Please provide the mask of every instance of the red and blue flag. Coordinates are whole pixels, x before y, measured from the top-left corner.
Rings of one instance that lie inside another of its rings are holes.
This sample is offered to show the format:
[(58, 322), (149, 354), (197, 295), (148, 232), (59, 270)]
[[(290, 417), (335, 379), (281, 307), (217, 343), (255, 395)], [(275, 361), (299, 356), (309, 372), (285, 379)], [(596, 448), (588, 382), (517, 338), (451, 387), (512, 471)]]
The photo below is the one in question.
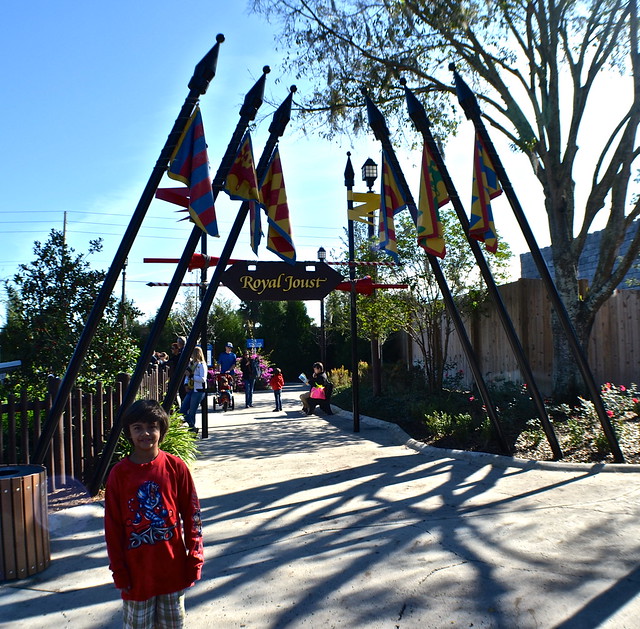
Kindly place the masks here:
[(214, 199), (202, 119), (200, 109), (196, 107), (177, 143), (171, 158), (168, 174), (170, 178), (184, 183), (189, 189), (189, 203), (188, 208), (191, 219), (206, 233), (211, 236), (219, 236), (214, 204)]

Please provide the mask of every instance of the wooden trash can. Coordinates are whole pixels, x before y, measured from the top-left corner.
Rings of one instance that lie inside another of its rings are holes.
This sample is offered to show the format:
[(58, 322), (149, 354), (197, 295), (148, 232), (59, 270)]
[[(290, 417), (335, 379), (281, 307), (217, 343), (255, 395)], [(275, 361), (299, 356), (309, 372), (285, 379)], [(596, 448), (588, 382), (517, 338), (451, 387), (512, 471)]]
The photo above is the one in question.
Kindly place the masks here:
[(50, 541), (48, 519), (46, 469), (39, 465), (0, 465), (0, 580), (22, 579), (46, 569), (50, 562)]

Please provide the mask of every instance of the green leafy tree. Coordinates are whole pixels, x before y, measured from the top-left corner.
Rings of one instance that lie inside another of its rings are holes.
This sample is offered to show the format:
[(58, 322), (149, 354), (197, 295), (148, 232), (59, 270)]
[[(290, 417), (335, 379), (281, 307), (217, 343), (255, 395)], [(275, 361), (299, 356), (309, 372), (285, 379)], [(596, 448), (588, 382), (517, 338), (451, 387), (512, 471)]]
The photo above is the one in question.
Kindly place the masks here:
[[(218, 298), (214, 300), (207, 317), (207, 339), (214, 347), (213, 359), (215, 359), (224, 349), (225, 342), (232, 342), (236, 349), (243, 346), (245, 336), (243, 320), (238, 310), (231, 300)], [(189, 292), (183, 300), (173, 308), (170, 319), (165, 327), (169, 326), (175, 336), (189, 337), (200, 306), (199, 296), (194, 292)]]
[[(2, 334), (2, 347), (7, 359), (22, 360), (22, 367), (19, 382), (32, 387), (39, 393), (45, 392), (47, 375), (63, 376), (84, 326), (84, 322), (90, 311), (101, 288), (105, 276), (105, 272), (91, 269), (87, 258), (103, 248), (100, 240), (91, 240), (87, 254), (78, 255), (67, 245), (61, 231), (51, 230), (47, 242), (34, 242), (34, 260), (29, 264), (23, 264), (6, 287), (8, 298), (7, 325)], [(123, 308), (126, 321), (131, 321), (141, 314), (131, 303), (122, 304), (113, 296), (109, 301), (77, 378), (77, 385), (89, 389), (98, 379), (111, 384), (119, 372), (130, 371), (135, 365), (139, 352), (134, 338), (123, 323)], [(12, 377), (13, 383), (19, 380)]]
[(268, 355), (271, 363), (281, 368), (286, 379), (295, 380), (300, 371), (309, 371), (310, 364), (318, 359), (317, 344), (312, 333), (311, 319), (308, 315), (304, 301), (254, 301), (243, 304), (242, 312), (245, 317), (249, 337), (264, 339), (264, 353)]
[[(552, 247), (556, 285), (582, 344), (586, 347), (597, 311), (622, 281), (640, 252), (640, 229), (623, 255), (620, 246), (640, 211), (640, 197), (633, 192), (640, 150), (636, 141), (640, 117), (640, 61), (637, 2), (625, 0), (513, 0), (501, 2), (478, 2), (474, 0), (402, 0), (379, 3), (369, 0), (254, 0), (254, 9), (281, 23), (280, 43), (285, 53), (285, 66), (314, 85), (302, 107), (301, 124), (328, 135), (368, 130), (360, 89), (364, 85), (390, 121), (406, 126), (407, 118), (398, 79), (403, 76), (425, 97), (427, 110), (441, 137), (455, 128), (452, 85), (447, 66), (452, 60), (478, 93), (484, 118), (518, 150), (527, 155), (543, 192)], [(626, 76), (626, 89), (615, 96), (630, 103), (627, 109), (607, 127), (610, 131), (595, 134), (584, 113), (605, 86), (605, 70)], [(577, 366), (558, 321), (554, 321), (554, 383), (556, 396), (564, 398), (580, 389), (582, 385)], [(579, 298), (576, 268), (595, 218), (607, 218), (599, 253), (599, 262), (588, 293)], [(580, 174), (584, 187), (584, 205), (576, 202), (576, 178)]]
[[(370, 295), (362, 294), (357, 295), (357, 316), (358, 336), (368, 340), (370, 345), (372, 386), (373, 395), (378, 397), (382, 392), (382, 358), (381, 351), (384, 344), (391, 334), (403, 329), (406, 317), (404, 305), (393, 292), (385, 289), (376, 289)], [(354, 226), (354, 243), (356, 260), (364, 262), (388, 262), (390, 257), (377, 249), (375, 239), (370, 235), (370, 227), (358, 222)], [(372, 283), (380, 283), (384, 278), (385, 274), (384, 267), (374, 266), (360, 266), (355, 273), (362, 279), (367, 276), (371, 277)]]
[[(415, 226), (407, 213), (403, 211), (396, 224), (396, 234), (401, 265), (391, 269), (389, 275), (395, 283), (408, 284), (409, 289), (399, 295), (404, 307), (404, 328), (420, 350), (428, 386), (433, 391), (441, 390), (444, 383), (444, 373), (449, 366), (448, 353), (449, 339), (454, 330), (453, 322), (445, 307), (442, 295), (424, 251), (417, 246)], [(481, 308), (487, 297), (486, 288), (479, 272), (476, 261), (455, 213), (451, 208), (445, 208), (439, 212), (445, 234), (446, 254), (439, 264), (460, 315), (470, 315)], [(511, 253), (507, 243), (500, 239), (497, 253), (486, 257), (496, 283), (503, 283), (508, 278)]]

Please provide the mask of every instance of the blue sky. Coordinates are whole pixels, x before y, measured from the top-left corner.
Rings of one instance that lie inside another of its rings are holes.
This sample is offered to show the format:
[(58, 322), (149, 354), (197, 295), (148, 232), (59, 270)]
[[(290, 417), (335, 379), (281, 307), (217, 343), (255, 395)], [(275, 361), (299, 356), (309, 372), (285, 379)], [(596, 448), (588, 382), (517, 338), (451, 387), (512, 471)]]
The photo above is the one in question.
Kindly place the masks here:
[[(236, 124), (243, 97), (260, 75), (264, 64), (273, 67), (267, 81), (266, 100), (280, 104), (295, 81), (280, 72), (271, 29), (260, 19), (247, 13), (244, 3), (193, 1), (178, 3), (161, 0), (114, 1), (107, 3), (36, 0), (26, 3), (9, 3), (3, 7), (3, 36), (0, 40), (3, 93), (0, 122), (5, 153), (8, 157), (2, 170), (3, 193), (0, 203), (0, 280), (11, 279), (18, 265), (33, 260), (33, 241), (46, 241), (51, 228), (62, 229), (66, 211), (68, 243), (78, 252), (85, 252), (90, 239), (102, 236), (105, 250), (91, 258), (92, 267), (107, 269), (188, 90), (187, 85), (195, 65), (215, 42), (217, 32), (227, 39), (221, 46), (217, 73), (201, 103), (212, 173), (216, 170)], [(331, 144), (302, 136), (291, 123), (280, 144), (298, 260), (315, 260), (318, 247), (337, 248), (346, 222), (346, 206), (343, 176), (347, 150), (353, 151), (356, 167), (369, 156), (363, 151), (360, 156), (349, 141)], [(146, 314), (153, 314), (163, 298), (163, 289), (146, 287), (148, 281), (170, 281), (173, 266), (144, 264), (143, 257), (179, 257), (192, 226), (177, 222), (176, 207), (157, 200), (152, 203), (128, 262), (126, 292)], [(220, 253), (239, 204), (221, 195), (216, 203), (221, 238), (209, 240), (209, 254)], [(274, 107), (264, 102), (252, 137), (257, 160), (266, 140)], [(234, 257), (256, 258), (248, 247), (248, 232), (234, 250)], [(0, 324), (5, 321), (4, 288), (0, 293)], [(277, 260), (262, 246), (259, 259)], [(375, 151), (375, 142), (367, 138), (361, 144)], [(176, 182), (165, 179), (162, 185), (177, 186)], [(218, 295), (230, 297), (222, 288)], [(187, 281), (198, 281), (195, 273)]]
[[(12, 278), (18, 264), (32, 261), (33, 241), (45, 241), (52, 228), (61, 229), (67, 212), (67, 239), (77, 253), (86, 251), (90, 238), (103, 237), (105, 250), (89, 259), (94, 268), (107, 269), (183, 102), (194, 66), (215, 42), (216, 33), (224, 33), (226, 40), (221, 46), (217, 75), (200, 102), (213, 173), (233, 132), (244, 95), (260, 75), (263, 64), (273, 67), (267, 81), (266, 100), (280, 104), (295, 79), (281, 74), (271, 26), (247, 12), (245, 2), (144, 0), (100, 2), (32, 0), (26, 3), (6, 3), (3, 9), (3, 36), (0, 40), (3, 98), (0, 107), (1, 134), (6, 156), (2, 171), (3, 194), (0, 199), (0, 281)], [(298, 260), (315, 260), (320, 245), (330, 252), (340, 249), (346, 222), (346, 205), (343, 175), (347, 150), (351, 151), (356, 172), (368, 156), (379, 162), (379, 146), (370, 135), (355, 142), (347, 138), (329, 142), (297, 132), (293, 119), (280, 145)], [(126, 293), (150, 317), (162, 301), (163, 289), (146, 287), (148, 281), (171, 281), (173, 266), (143, 264), (143, 257), (179, 257), (192, 226), (186, 222), (177, 222), (176, 207), (154, 200), (128, 259)], [(465, 205), (470, 195), (472, 130), (469, 122), (447, 147), (446, 161)], [(508, 156), (512, 180), (526, 208), (539, 217), (543, 211), (538, 190), (523, 156)], [(220, 254), (239, 204), (220, 194), (216, 206), (222, 238), (209, 240), (210, 255)], [(526, 249), (504, 200), (495, 201), (496, 224), (518, 254)], [(256, 160), (262, 151), (274, 106), (264, 103), (252, 134)], [(417, 155), (404, 154), (405, 173), (417, 197)], [(248, 226), (232, 256), (256, 259), (248, 247)], [(535, 220), (533, 225), (542, 245), (547, 244), (545, 221)], [(5, 320), (4, 288), (0, 292), (0, 326)], [(262, 245), (259, 260), (277, 260)], [(228, 298), (232, 295), (222, 288), (217, 295)], [(301, 95), (310, 86), (298, 84)], [(164, 186), (178, 185), (165, 178)], [(186, 281), (198, 281), (196, 273)], [(309, 305), (313, 317), (316, 305)]]

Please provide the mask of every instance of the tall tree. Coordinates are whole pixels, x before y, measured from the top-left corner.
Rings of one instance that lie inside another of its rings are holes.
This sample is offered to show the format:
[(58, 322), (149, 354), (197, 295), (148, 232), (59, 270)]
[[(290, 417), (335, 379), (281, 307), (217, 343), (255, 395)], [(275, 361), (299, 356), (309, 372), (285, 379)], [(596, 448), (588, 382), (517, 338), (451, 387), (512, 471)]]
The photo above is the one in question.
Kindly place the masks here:
[(271, 362), (282, 369), (286, 380), (290, 381), (295, 380), (300, 371), (309, 371), (311, 363), (318, 360), (317, 344), (313, 338), (311, 327), (311, 321), (303, 301), (253, 301), (243, 304), (242, 311), (256, 338), (264, 338), (264, 348), (262, 352), (270, 358)]
[[(392, 270), (390, 274), (394, 282), (408, 284), (410, 289), (399, 295), (403, 302), (405, 313), (404, 328), (420, 350), (428, 386), (436, 392), (443, 388), (445, 371), (449, 368), (448, 347), (449, 339), (454, 329), (453, 322), (448, 314), (436, 281), (422, 249), (416, 247), (415, 228), (409, 216), (405, 212), (399, 216), (396, 232), (402, 265)], [(440, 211), (440, 217), (444, 230), (447, 252), (440, 265), (459, 313), (468, 316), (480, 309), (487, 300), (487, 292), (476, 262), (457, 217), (451, 207)], [(510, 248), (504, 240), (499, 240), (497, 253), (486, 257), (496, 283), (503, 283), (509, 276)]]
[[(329, 134), (367, 129), (359, 90), (364, 85), (389, 119), (406, 121), (401, 92), (394, 89), (401, 74), (426, 97), (428, 112), (437, 123), (440, 135), (455, 127), (451, 105), (452, 87), (446, 65), (453, 60), (477, 90), (485, 119), (518, 149), (526, 154), (543, 191), (552, 247), (556, 284), (582, 345), (586, 346), (597, 311), (619, 285), (640, 252), (640, 229), (623, 255), (619, 247), (640, 213), (640, 194), (634, 193), (639, 153), (637, 133), (640, 122), (640, 54), (638, 46), (637, 0), (510, 0), (502, 2), (478, 2), (474, 0), (346, 0), (338, 4), (332, 0), (254, 0), (255, 10), (281, 20), (281, 42), (286, 51), (285, 64), (316, 84), (304, 107), (306, 125), (316, 119), (320, 131)], [(605, 71), (619, 71), (626, 79), (627, 91), (615, 97), (629, 103), (626, 111), (597, 137), (592, 128), (585, 128), (585, 111), (603, 88)], [(554, 391), (564, 397), (581, 389), (581, 378), (558, 321), (554, 323)], [(606, 225), (599, 252), (599, 263), (586, 296), (578, 295), (577, 268), (589, 232), (599, 217), (606, 216)], [(578, 163), (582, 180), (588, 188), (584, 205), (577, 207), (575, 191)], [(589, 149), (579, 149), (579, 142), (589, 135)]]
[[(23, 364), (21, 381), (42, 391), (46, 390), (46, 378), (49, 374), (61, 376), (73, 352), (87, 316), (103, 283), (105, 272), (91, 269), (88, 257), (102, 250), (101, 239), (91, 241), (87, 254), (78, 255), (66, 244), (62, 231), (52, 230), (47, 241), (34, 243), (34, 260), (29, 264), (21, 264), (18, 271), (7, 285), (8, 302), (7, 325), (2, 334), (2, 343), (6, 357), (21, 360)], [(127, 311), (126, 320), (130, 321), (142, 314), (129, 303), (122, 304), (113, 296), (107, 306), (95, 337), (87, 353), (78, 381), (80, 386), (89, 387), (99, 379), (111, 383), (119, 372), (130, 371), (135, 365), (139, 352), (133, 336), (122, 322), (121, 312), (123, 308)]]
[[(232, 342), (236, 348), (243, 346), (245, 337), (244, 323), (241, 315), (231, 300), (216, 298), (213, 303), (207, 317), (207, 334), (208, 342), (214, 346), (213, 358), (215, 359), (223, 351), (226, 342)], [(187, 292), (182, 301), (174, 306), (167, 324), (176, 336), (188, 337), (201, 304), (198, 297), (194, 292)]]

